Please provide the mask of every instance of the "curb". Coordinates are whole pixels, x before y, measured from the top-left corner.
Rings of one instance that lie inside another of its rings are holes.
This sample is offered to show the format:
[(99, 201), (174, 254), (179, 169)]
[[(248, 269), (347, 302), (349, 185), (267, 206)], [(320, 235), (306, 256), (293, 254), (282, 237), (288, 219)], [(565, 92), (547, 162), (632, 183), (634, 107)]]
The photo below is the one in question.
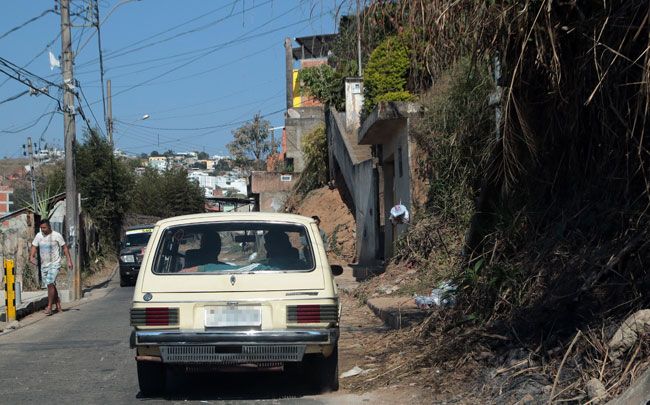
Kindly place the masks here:
[[(48, 301), (48, 297), (46, 296), (21, 304), (22, 306), (16, 310), (16, 320), (19, 320), (46, 308)], [(82, 289), (82, 296), (96, 289), (103, 288), (108, 285), (115, 275), (119, 267), (117, 264), (107, 279), (89, 287)], [(7, 322), (6, 309), (5, 312), (0, 313), (0, 322)]]
[[(377, 300), (372, 298), (367, 301), (367, 305), (379, 319), (381, 319), (388, 328), (393, 329), (400, 329), (422, 322), (429, 314), (426, 312), (411, 306), (405, 306), (383, 305)], [(411, 301), (413, 299), (409, 298), (407, 300)]]
[[(18, 320), (43, 309), (47, 306), (48, 301), (48, 297), (46, 296), (22, 304), (20, 304), (24, 306), (16, 309), (16, 320)], [(0, 313), (0, 322), (7, 322), (6, 309), (4, 313)]]
[(117, 264), (107, 279), (89, 287), (83, 288), (82, 291), (82, 295), (83, 295), (96, 289), (103, 288), (107, 286), (113, 278), (117, 272), (119, 268), (119, 264)]

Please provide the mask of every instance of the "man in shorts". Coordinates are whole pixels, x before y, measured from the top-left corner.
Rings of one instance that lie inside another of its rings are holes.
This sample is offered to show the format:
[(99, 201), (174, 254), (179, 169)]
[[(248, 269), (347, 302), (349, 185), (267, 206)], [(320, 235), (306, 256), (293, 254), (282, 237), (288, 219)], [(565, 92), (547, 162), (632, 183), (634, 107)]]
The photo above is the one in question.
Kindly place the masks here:
[(57, 312), (61, 312), (61, 304), (56, 286), (56, 278), (61, 266), (61, 257), (60, 252), (62, 247), (67, 259), (68, 267), (69, 272), (72, 269), (73, 265), (69, 250), (61, 234), (52, 230), (49, 220), (43, 220), (40, 225), (40, 231), (33, 240), (30, 255), (30, 261), (36, 265), (36, 253), (38, 248), (41, 261), (41, 272), (43, 283), (47, 286), (48, 292), (48, 304), (44, 314), (52, 315), (52, 305), (56, 303)]

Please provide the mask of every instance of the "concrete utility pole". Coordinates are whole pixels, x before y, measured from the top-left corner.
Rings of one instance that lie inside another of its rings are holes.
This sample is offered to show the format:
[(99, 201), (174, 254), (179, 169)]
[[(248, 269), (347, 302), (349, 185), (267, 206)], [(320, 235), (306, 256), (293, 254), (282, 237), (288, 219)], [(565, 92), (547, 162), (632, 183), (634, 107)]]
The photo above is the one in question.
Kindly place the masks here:
[(73, 73), (73, 54), (71, 40), (70, 0), (60, 0), (62, 60), (62, 71), (64, 92), (63, 99), (65, 157), (66, 212), (67, 240), (73, 263), (73, 270), (69, 272), (68, 276), (70, 296), (69, 300), (77, 300), (81, 298), (80, 262), (79, 257), (79, 211), (78, 207), (79, 201), (76, 184), (76, 169), (74, 152), (76, 135), (75, 116), (76, 111), (75, 104), (75, 83)]
[(357, 0), (357, 11), (356, 15), (357, 29), (357, 34), (358, 68), (358, 77), (363, 77), (362, 68), (362, 64), (361, 41), (361, 23), (360, 14), (361, 10), (360, 2), (361, 1)]
[(31, 137), (27, 137), (27, 152), (29, 156), (30, 162), (30, 168), (31, 190), (32, 199), (34, 210), (38, 209), (37, 208), (36, 188), (35, 177), (35, 169), (33, 155), (33, 146)]
[(109, 143), (113, 146), (113, 130), (112, 109), (111, 86), (111, 82), (110, 78), (107, 82), (107, 96), (106, 119), (106, 124), (108, 139)]
[(293, 61), (292, 46), (292, 42), (291, 38), (285, 38), (285, 44), (284, 42), (285, 49), (286, 89), (286, 105), (287, 109), (293, 108)]

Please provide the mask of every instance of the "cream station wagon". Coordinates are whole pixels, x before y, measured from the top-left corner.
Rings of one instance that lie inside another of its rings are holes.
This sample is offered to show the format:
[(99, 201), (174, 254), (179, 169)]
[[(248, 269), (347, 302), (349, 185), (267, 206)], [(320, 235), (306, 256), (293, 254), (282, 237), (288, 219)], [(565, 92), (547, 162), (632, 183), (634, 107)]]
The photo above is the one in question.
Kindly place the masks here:
[(302, 370), (322, 390), (338, 390), (338, 347), (340, 306), (334, 276), (342, 273), (341, 266), (329, 265), (317, 225), (312, 218), (288, 214), (256, 213), (209, 213), (170, 218), (156, 223), (136, 282), (131, 311), (131, 347), (135, 348), (139, 384), (142, 394), (148, 395), (163, 392), (171, 371), (210, 370), (227, 367), (248, 368), (272, 367)]

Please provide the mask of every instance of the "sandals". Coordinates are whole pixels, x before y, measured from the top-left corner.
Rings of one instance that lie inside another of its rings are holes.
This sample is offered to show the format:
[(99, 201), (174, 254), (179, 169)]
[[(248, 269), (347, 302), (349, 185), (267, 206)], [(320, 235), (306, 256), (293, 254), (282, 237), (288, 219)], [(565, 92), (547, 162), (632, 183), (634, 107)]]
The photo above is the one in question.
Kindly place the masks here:
[(43, 313), (47, 316), (51, 316), (53, 314), (52, 310), (45, 310)]

